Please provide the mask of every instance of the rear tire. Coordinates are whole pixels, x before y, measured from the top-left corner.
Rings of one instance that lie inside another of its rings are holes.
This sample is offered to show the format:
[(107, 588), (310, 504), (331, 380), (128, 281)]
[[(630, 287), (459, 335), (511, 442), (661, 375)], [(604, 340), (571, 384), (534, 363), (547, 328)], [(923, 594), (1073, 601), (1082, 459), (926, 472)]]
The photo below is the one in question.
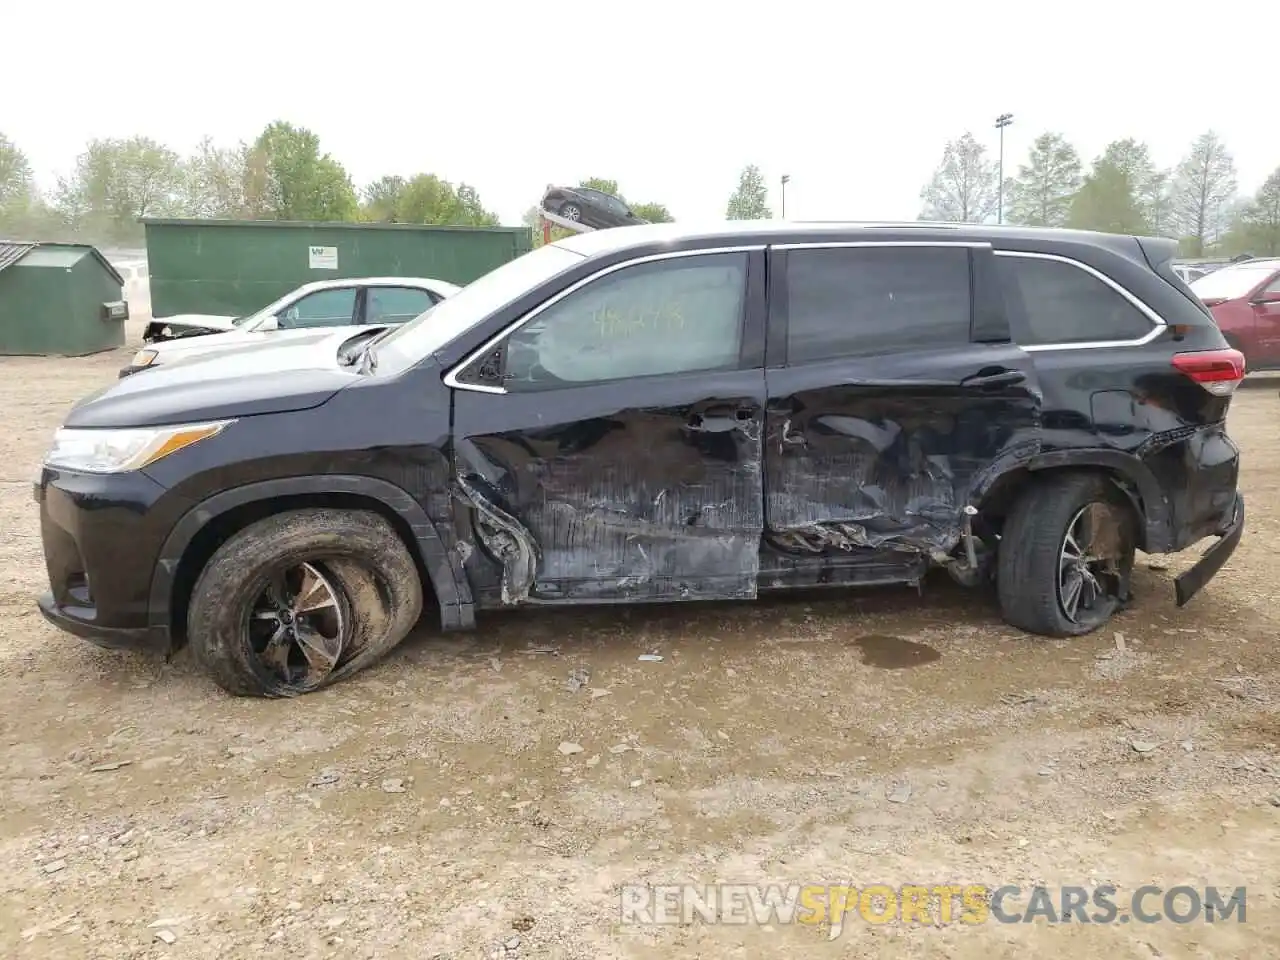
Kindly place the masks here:
[(188, 633), (195, 657), (226, 692), (243, 696), (290, 697), (322, 688), (363, 669), (393, 649), (417, 622), (423, 607), (423, 587), (414, 560), (390, 524), (378, 514), (364, 511), (308, 509), (283, 512), (256, 522), (230, 538), (213, 554), (197, 581), (189, 606)]
[(582, 217), (581, 210), (576, 204), (570, 202), (562, 205), (560, 209), (560, 215), (566, 219), (576, 222), (580, 222)]
[(1050, 477), (1031, 486), (1014, 505), (1005, 522), (1000, 541), (997, 587), (1003, 618), (1011, 625), (1032, 633), (1054, 637), (1080, 636), (1101, 628), (1128, 599), (1130, 575), (1134, 560), (1137, 529), (1133, 507), (1105, 476), (1091, 472), (1074, 472)]

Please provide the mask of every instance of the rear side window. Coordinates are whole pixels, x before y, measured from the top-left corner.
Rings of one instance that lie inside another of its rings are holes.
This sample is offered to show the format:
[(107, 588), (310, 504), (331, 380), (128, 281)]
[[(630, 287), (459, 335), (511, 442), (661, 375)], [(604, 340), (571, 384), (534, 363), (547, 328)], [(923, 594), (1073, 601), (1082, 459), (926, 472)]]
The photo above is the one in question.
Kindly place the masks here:
[(1151, 320), (1112, 286), (1079, 266), (1059, 260), (1001, 254), (996, 258), (1010, 304), (1010, 323), (1014, 340), (1021, 345), (1043, 345), (1135, 340), (1147, 335), (1153, 328)]
[(971, 309), (969, 253), (965, 248), (894, 247), (793, 250), (786, 252), (786, 287), (789, 364), (859, 355), (871, 355), (967, 343), (970, 335)]
[(366, 292), (366, 324), (394, 324), (403, 323), (416, 317), (434, 305), (435, 300), (430, 293), (422, 289), (402, 287), (386, 287), (370, 286)]

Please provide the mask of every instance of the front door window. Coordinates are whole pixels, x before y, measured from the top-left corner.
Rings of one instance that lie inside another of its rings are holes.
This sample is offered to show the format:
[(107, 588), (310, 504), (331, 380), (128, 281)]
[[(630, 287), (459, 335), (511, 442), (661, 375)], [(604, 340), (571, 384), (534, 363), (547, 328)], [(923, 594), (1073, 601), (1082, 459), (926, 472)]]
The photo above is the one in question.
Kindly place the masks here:
[(300, 329), (351, 325), (354, 321), (356, 291), (354, 287), (319, 290), (309, 294), (296, 301), (278, 315), (278, 329)]
[(746, 277), (745, 255), (728, 253), (663, 260), (624, 268), (591, 283), (544, 310), (507, 338), (503, 384), (509, 392), (526, 392), (644, 377), (729, 369), (737, 365), (740, 352)]

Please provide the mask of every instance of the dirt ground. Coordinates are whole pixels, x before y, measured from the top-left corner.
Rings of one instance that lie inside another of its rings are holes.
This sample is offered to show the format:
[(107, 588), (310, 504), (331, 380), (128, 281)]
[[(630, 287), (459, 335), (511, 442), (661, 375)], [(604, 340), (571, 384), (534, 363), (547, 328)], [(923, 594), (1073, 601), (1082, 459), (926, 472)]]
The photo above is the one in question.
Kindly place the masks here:
[[(1104, 633), (1065, 643), (1031, 639), (1002, 625), (990, 600), (937, 580), (926, 589), (809, 595), (760, 603), (586, 612), (523, 612), (487, 617), (471, 636), (412, 635), (385, 663), (333, 689), (285, 703), (225, 697), (181, 654), (172, 661), (103, 651), (47, 626), (33, 604), (46, 582), (31, 482), (48, 438), (72, 400), (112, 380), (127, 352), (82, 359), (0, 359), (0, 806), (0, 955), (7, 957), (714, 958), (765, 957), (1150, 958), (1275, 956), (1280, 946), (1280, 692), (1275, 654), (1280, 585), (1271, 538), (1280, 532), (1280, 381), (1251, 382), (1235, 400), (1230, 428), (1243, 449), (1249, 529), (1228, 567), (1184, 610), (1174, 608), (1171, 578), (1194, 554), (1137, 574), (1138, 602)], [(1142, 884), (1248, 887), (1246, 923), (870, 924), (853, 917), (834, 942), (824, 928), (791, 924), (622, 925), (618, 904), (621, 884), (680, 882), (1117, 885), (1119, 903)]]

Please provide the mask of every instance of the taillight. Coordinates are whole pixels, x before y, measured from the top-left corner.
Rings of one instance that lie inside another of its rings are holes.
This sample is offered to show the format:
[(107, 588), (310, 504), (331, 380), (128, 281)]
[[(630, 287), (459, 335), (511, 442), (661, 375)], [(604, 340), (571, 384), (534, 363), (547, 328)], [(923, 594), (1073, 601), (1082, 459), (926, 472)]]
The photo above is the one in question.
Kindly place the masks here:
[(1229, 396), (1245, 376), (1245, 357), (1240, 351), (1233, 349), (1214, 350), (1180, 353), (1173, 355), (1172, 364), (1176, 369), (1198, 383), (1209, 392), (1217, 396)]

